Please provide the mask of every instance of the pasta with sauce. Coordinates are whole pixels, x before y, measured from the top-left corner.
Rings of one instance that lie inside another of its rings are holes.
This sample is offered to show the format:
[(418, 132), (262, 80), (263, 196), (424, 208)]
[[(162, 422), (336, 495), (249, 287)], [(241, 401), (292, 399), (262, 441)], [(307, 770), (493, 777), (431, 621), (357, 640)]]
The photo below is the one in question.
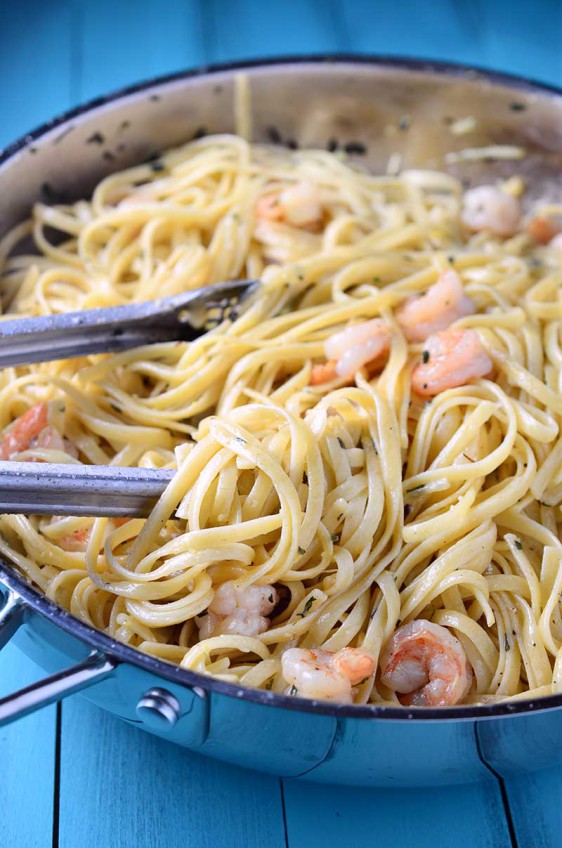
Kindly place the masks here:
[[(154, 298), (231, 279), (261, 278), (261, 294), (241, 315), (232, 314), (195, 342), (155, 344), (126, 352), (4, 370), (0, 375), (1, 458), (176, 469), (175, 476), (148, 519), (0, 516), (0, 552), (39, 589), (83, 621), (146, 653), (223, 680), (291, 695), (346, 702), (436, 706), (527, 697), (562, 691), (561, 557), (562, 423), (562, 249), (555, 225), (558, 208), (547, 208), (528, 222), (521, 221), (519, 179), (467, 191), (448, 173), (407, 170), (396, 176), (371, 176), (344, 157), (319, 150), (287, 151), (224, 135), (207, 137), (166, 153), (159, 161), (111, 175), (99, 183), (91, 199), (64, 206), (35, 205), (32, 216), (0, 241), (3, 301), (9, 316), (72, 311)], [(31, 234), (37, 254), (22, 253), (17, 246)]]

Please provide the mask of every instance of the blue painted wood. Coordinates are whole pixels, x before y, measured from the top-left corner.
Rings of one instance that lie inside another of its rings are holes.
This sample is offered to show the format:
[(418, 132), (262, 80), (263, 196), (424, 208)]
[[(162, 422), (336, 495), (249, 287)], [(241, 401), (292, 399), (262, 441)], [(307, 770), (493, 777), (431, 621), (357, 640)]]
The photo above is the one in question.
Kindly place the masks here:
[(158, 0), (144, 0), (140, 2), (116, 2), (112, 0), (78, 0), (77, 11), (78, 38), (81, 48), (76, 57), (73, 70), (79, 88), (76, 99), (84, 100), (151, 77), (170, 73), (204, 63), (205, 55), (200, 4), (191, 0), (169, 0), (165, 4)]
[(561, 844), (562, 822), (562, 769), (557, 768), (506, 780), (506, 787), (519, 846), (526, 848), (554, 848)]
[(562, 84), (562, 5), (556, 0), (492, 0), (474, 0), (470, 3), (451, 0), (434, 0), (430, 3), (421, 3), (417, 0), (402, 0), (394, 4), (376, 0), (347, 0), (336, 5), (336, 10), (346, 37), (346, 46), (358, 52), (424, 57), (482, 65), (513, 73), (532, 76), (554, 84)]
[(473, 3), (452, 2), (452, 0), (434, 0), (430, 3), (421, 3), (416, 0), (403, 0), (393, 3), (386, 3), (381, 0), (346, 0), (336, 6), (346, 37), (346, 46), (356, 52), (425, 57), (445, 60), (475, 62), (481, 53), (482, 35), (482, 20), (479, 0)]
[[(51, 707), (38, 714), (30, 716), (17, 723), (0, 729), (0, 806), (1, 810), (0, 845), (12, 848), (49, 848), (52, 844), (52, 829), (55, 768), (56, 707)], [(14, 647), (9, 645), (0, 653), (0, 698), (36, 680), (41, 676), (40, 670)]]
[(562, 85), (562, 4), (557, 0), (523, 0), (523, 2), (510, 2), (510, 0), (496, 0), (491, 3), (482, 3), (482, 41), (483, 49), (481, 62), (513, 73), (538, 78), (556, 85)]
[(263, 5), (252, 0), (239, 0), (233, 3), (226, 0), (206, 0), (203, 6), (205, 33), (209, 61), (227, 61), (245, 58), (275, 56), (304, 53), (332, 52), (345, 49), (345, 43), (336, 26), (338, 3), (330, 0), (289, 0), (267, 3), (267, 14)]
[(0, 9), (0, 148), (32, 129), (37, 125), (69, 107), (72, 101), (71, 86), (71, 29), (72, 15), (68, 0), (50, 0), (49, 4), (40, 0), (3, 0)]
[(78, 697), (63, 705), (60, 801), (60, 848), (90, 848), (95, 845), (123, 848), (155, 847), (176, 848), (224, 848), (285, 848), (281, 793), (279, 780), (231, 766), (226, 766), (181, 749), (129, 726)]
[[(368, 845), (398, 848), (435, 848), (440, 845), (449, 848), (510, 848), (510, 839), (497, 784), (480, 784), (442, 789), (388, 790), (370, 790), (345, 787), (337, 788), (285, 780), (284, 787), (289, 848), (324, 848), (328, 845)], [(522, 842), (529, 848), (535, 848), (535, 842)]]

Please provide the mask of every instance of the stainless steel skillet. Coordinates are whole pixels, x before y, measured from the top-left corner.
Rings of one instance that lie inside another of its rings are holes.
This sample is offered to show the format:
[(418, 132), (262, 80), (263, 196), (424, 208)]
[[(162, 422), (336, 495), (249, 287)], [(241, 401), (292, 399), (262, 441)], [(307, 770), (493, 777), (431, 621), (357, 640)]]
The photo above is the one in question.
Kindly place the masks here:
[[(127, 721), (210, 756), (275, 773), (314, 780), (389, 787), (470, 782), (562, 762), (562, 696), (503, 704), (435, 710), (353, 707), (307, 701), (246, 689), (189, 672), (120, 644), (76, 619), (33, 589), (9, 564), (0, 562), (4, 606), (0, 615), (0, 640), (11, 638), (53, 677), (0, 702), (0, 721), (6, 721), (82, 688), (85, 696)], [(463, 148), (515, 144), (526, 151), (515, 169), (529, 179), (530, 197), (560, 197), (562, 134), (562, 99), (557, 91), (525, 81), (436, 63), (347, 57), (258, 63), (246, 66), (254, 107), (254, 140), (346, 150), (377, 173), (386, 170), (392, 155), (399, 154), (401, 167), (444, 168), (475, 184), (514, 173), (514, 162), (487, 157), (466, 162), (459, 153)], [(0, 161), (0, 234), (24, 217), (35, 200), (55, 201), (84, 196), (105, 173), (147, 158), (202, 131), (232, 131), (233, 82), (239, 67), (223, 67), (149, 83), (76, 110), (11, 146)], [(457, 135), (450, 129), (469, 116), (473, 127), (469, 135)]]

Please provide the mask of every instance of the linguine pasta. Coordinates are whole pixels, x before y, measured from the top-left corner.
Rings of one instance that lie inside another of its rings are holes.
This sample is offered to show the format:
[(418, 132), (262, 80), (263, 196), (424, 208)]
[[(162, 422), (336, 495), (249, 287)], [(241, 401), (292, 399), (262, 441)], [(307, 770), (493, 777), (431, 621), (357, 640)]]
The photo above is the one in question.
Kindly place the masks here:
[[(148, 520), (0, 516), (0, 550), (35, 586), (78, 618), (146, 653), (237, 684), (299, 694), (281, 666), (287, 648), (336, 653), (347, 647), (360, 648), (372, 658), (375, 672), (352, 682), (354, 703), (406, 703), (379, 673), (382, 653), (401, 626), (420, 619), (439, 625), (455, 637), (471, 668), (465, 704), (562, 692), (562, 515), (562, 345), (561, 250), (553, 243), (538, 246), (521, 226), (510, 235), (468, 231), (461, 218), (463, 188), (445, 172), (404, 171), (398, 176), (372, 176), (336, 154), (255, 146), (236, 136), (209, 136), (167, 153), (159, 161), (114, 174), (100, 182), (91, 199), (66, 206), (35, 205), (32, 217), (0, 241), (4, 306), (9, 315), (38, 315), (116, 305), (164, 296), (230, 279), (260, 277), (261, 294), (240, 317), (233, 313), (195, 342), (161, 343), (117, 354), (7, 369), (0, 373), (0, 428), (6, 431), (2, 458), (178, 469)], [(424, 340), (407, 341), (399, 310), (453, 271), (475, 309), (454, 322), (455, 330), (473, 330), (493, 369), (429, 396), (412, 390), (412, 371), (430, 357)], [(386, 351), (347, 374), (314, 370), (326, 366), (326, 342), (340, 331), (379, 318), (389, 339)], [(39, 404), (48, 404), (48, 427), (15, 447), (23, 414)], [(22, 253), (17, 246), (31, 234), (37, 253)], [(505, 192), (519, 193), (520, 183), (510, 180)]]

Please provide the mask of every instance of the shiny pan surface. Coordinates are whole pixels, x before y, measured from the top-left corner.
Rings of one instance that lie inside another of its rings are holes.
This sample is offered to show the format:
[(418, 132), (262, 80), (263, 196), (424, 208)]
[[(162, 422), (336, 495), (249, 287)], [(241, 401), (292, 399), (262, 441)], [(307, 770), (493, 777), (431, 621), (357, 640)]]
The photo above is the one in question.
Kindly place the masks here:
[[(206, 69), (149, 82), (88, 104), (38, 129), (0, 153), (0, 234), (25, 217), (34, 201), (65, 202), (86, 195), (106, 174), (144, 160), (202, 133), (234, 131), (234, 80), (242, 70), (249, 78), (252, 104), (252, 141), (326, 148), (333, 140), (376, 172), (385, 171), (391, 156), (400, 154), (400, 167), (425, 167), (447, 171), (474, 185), (514, 173), (514, 162), (489, 158), (476, 162), (459, 162), (453, 152), (467, 146), (465, 140), (449, 131), (455, 120), (470, 117), (477, 121), (470, 146), (518, 145), (527, 151), (516, 170), (529, 181), (526, 203), (542, 198), (562, 200), (562, 97), (553, 89), (519, 79), (437, 63), (349, 57), (262, 62)], [(416, 710), (320, 703), (237, 686), (183, 670), (113, 640), (81, 622), (34, 590), (5, 562), (0, 561), (0, 645), (11, 639), (52, 676), (0, 701), (0, 725), (76, 691), (126, 721), (203, 754), (275, 774), (328, 782), (387, 787), (460, 783), (491, 779), (494, 775), (536, 769), (562, 761), (562, 695), (482, 706)]]

